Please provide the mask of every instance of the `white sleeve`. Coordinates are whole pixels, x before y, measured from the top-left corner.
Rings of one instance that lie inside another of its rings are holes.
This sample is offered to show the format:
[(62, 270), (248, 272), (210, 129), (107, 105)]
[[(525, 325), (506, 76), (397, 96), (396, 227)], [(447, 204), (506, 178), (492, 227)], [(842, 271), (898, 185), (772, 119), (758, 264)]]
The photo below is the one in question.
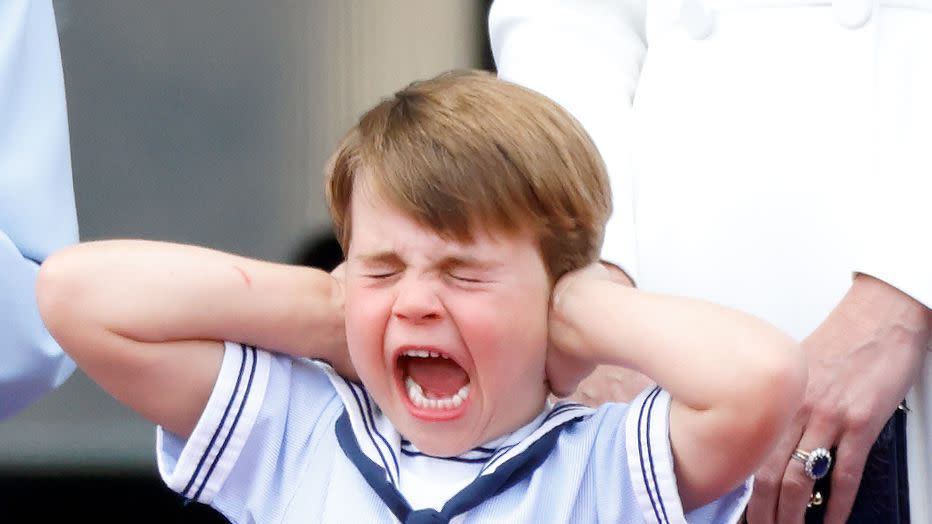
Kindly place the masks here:
[(625, 424), (625, 440), (628, 471), (636, 502), (646, 523), (650, 524), (671, 523), (738, 523), (750, 497), (752, 483), (751, 478), (731, 492), (708, 504), (685, 514), (679, 497), (669, 436), (669, 416), (671, 397), (667, 392), (657, 387), (651, 387), (642, 392), (632, 403), (628, 409)]
[(500, 77), (536, 90), (557, 102), (577, 118), (590, 135), (603, 157), (611, 180), (614, 211), (607, 227), (602, 255), (604, 259), (616, 264), (636, 280), (636, 241), (633, 220), (634, 189), (630, 165), (630, 149), (632, 129), (631, 107), (646, 49), (645, 30), (646, 0), (495, 0), (489, 15), (489, 28), (492, 50)]
[(271, 519), (284, 510), (301, 475), (310, 460), (314, 459), (317, 441), (324, 435), (332, 435), (333, 421), (343, 408), (323, 371), (315, 365), (238, 344), (227, 342), (221, 370), (207, 405), (191, 436), (185, 440), (159, 427), (157, 435), (157, 453), (159, 473), (169, 487), (188, 499), (212, 505), (234, 521), (246, 515), (261, 515)]
[(877, 150), (871, 177), (866, 180), (849, 181), (861, 190), (858, 231), (859, 244), (854, 270), (876, 277), (899, 289), (928, 307), (932, 307), (932, 215), (932, 158), (929, 152), (932, 140), (932, 67), (928, 53), (932, 40), (932, 17), (929, 13), (915, 14), (908, 12), (886, 13), (884, 32), (878, 30), (874, 72), (875, 121), (865, 124), (875, 136)]

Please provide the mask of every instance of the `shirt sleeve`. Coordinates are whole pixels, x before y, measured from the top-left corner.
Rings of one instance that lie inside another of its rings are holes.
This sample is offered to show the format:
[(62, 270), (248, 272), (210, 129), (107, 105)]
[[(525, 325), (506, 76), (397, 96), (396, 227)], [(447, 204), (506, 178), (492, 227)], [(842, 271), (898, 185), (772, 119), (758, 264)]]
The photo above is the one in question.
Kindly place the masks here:
[(628, 409), (625, 422), (625, 440), (628, 472), (637, 505), (646, 523), (650, 524), (673, 523), (738, 523), (750, 497), (752, 482), (750, 478), (735, 490), (712, 502), (688, 513), (684, 513), (678, 492), (669, 437), (670, 394), (658, 387), (652, 387), (641, 393), (632, 403)]
[(159, 427), (157, 431), (157, 456), (160, 475), (170, 488), (188, 499), (211, 505), (233, 520), (273, 521), (287, 508), (298, 479), (316, 453), (321, 438), (335, 440), (332, 429), (342, 405), (324, 372), (315, 364), (228, 342), (226, 346), (221, 370), (207, 405), (190, 437), (186, 440)]
[(875, 147), (874, 166), (868, 179), (847, 181), (859, 190), (859, 208), (854, 218), (859, 240), (854, 270), (882, 280), (927, 306), (932, 308), (932, 241), (930, 213), (932, 206), (932, 156), (928, 153), (932, 139), (932, 99), (928, 95), (932, 90), (932, 64), (923, 50), (932, 45), (929, 17), (900, 13), (885, 19), (885, 31), (878, 30), (876, 55), (871, 62), (874, 66), (874, 121), (864, 125), (873, 134)]
[(492, 51), (500, 77), (538, 91), (565, 107), (584, 127), (602, 155), (610, 178), (613, 196), (613, 214), (607, 225), (602, 257), (622, 268), (632, 279), (636, 280), (636, 242), (633, 218), (634, 187), (631, 167), (630, 150), (632, 127), (631, 108), (646, 48), (645, 25), (646, 0), (495, 0), (489, 15), (489, 29)]
[(54, 15), (50, 1), (11, 0), (0, 2), (0, 331), (3, 335), (0, 344), (0, 418), (11, 415), (64, 381), (75, 368), (47, 331), (39, 315), (34, 290), (38, 265), (52, 252), (77, 240), (77, 226), (72, 184), (63, 78)]

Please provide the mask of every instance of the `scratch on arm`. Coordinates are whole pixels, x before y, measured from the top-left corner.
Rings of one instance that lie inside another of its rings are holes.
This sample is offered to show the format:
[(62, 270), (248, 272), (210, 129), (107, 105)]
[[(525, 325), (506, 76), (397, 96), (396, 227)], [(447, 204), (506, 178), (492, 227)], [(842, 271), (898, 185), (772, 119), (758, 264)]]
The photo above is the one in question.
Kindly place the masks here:
[(233, 265), (234, 269), (239, 272), (240, 275), (245, 283), (247, 288), (251, 287), (251, 279), (248, 275), (243, 269), (236, 265)]

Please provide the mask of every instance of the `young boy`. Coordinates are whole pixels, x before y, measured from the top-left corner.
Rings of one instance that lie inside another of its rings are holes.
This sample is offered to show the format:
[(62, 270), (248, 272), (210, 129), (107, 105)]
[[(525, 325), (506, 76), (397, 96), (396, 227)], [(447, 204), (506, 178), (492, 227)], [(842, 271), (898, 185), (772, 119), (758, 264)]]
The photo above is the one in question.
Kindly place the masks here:
[[(41, 311), (51, 331), (84, 370), (114, 396), (157, 424), (159, 470), (168, 485), (189, 499), (209, 503), (234, 522), (684, 522), (735, 522), (750, 492), (748, 477), (798, 406), (806, 380), (802, 357), (792, 340), (752, 317), (707, 304), (646, 293), (615, 283), (609, 271), (595, 264), (610, 206), (608, 181), (596, 150), (578, 124), (559, 107), (538, 94), (481, 73), (459, 73), (411, 85), (368, 112), (343, 140), (328, 167), (327, 196), (347, 263), (333, 273), (256, 261), (196, 247), (135, 241), (92, 242), (57, 253), (42, 267), (38, 289)], [(658, 381), (631, 405), (609, 404), (595, 411), (573, 403), (546, 404), (548, 392), (567, 393), (598, 363), (630, 366)]]

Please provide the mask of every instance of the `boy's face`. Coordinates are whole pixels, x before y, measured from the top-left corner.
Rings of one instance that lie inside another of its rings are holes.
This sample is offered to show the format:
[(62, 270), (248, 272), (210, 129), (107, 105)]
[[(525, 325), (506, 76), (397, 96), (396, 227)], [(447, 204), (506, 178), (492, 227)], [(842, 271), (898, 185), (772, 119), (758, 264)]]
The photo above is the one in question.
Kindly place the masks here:
[(547, 323), (551, 286), (534, 237), (530, 233), (509, 236), (478, 233), (470, 244), (445, 239), (401, 214), (358, 183), (352, 198), (351, 220), (352, 228), (346, 268), (346, 332), (351, 360), (361, 380), (400, 433), (425, 453), (441, 456), (455, 455), (514, 430), (533, 419), (541, 410), (547, 394), (544, 369), (547, 345)]

